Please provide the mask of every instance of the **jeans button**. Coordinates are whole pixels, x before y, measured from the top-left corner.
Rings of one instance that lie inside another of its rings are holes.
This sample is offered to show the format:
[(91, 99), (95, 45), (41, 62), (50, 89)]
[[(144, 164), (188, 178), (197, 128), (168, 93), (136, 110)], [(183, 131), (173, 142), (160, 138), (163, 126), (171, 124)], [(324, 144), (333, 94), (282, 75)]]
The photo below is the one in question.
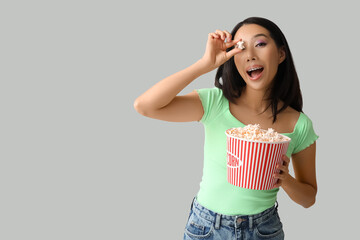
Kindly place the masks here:
[(238, 218), (236, 221), (239, 226), (243, 220), (242, 218)]

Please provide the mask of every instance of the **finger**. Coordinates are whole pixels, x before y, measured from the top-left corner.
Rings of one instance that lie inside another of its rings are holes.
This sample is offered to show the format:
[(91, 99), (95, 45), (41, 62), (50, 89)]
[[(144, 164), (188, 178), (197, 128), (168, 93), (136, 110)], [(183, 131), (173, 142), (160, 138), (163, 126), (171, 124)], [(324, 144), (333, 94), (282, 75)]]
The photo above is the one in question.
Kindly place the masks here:
[(225, 30), (224, 32), (226, 36), (227, 42), (231, 42), (232, 36), (229, 32)]
[(235, 45), (240, 41), (242, 40), (240, 39), (236, 40), (233, 40), (225, 43), (225, 47), (228, 48), (229, 48)]
[(229, 59), (239, 53), (242, 52), (242, 49), (238, 48), (234, 47), (236, 48), (234, 48), (226, 53), (226, 57)]
[(274, 188), (279, 188), (282, 184), (282, 182), (283, 181), (279, 180), (275, 183)]
[(220, 38), (223, 40), (225, 40), (226, 36), (225, 32), (220, 30), (216, 30), (215, 33), (219, 34)]
[(211, 37), (213, 39), (218, 39), (221, 37), (216, 33), (209, 33), (209, 37)]
[(280, 173), (274, 173), (273, 176), (275, 179), (281, 180), (285, 179), (285, 178), (284, 174)]
[(282, 160), (288, 164), (289, 164), (290, 160), (290, 158), (289, 158), (285, 155), (283, 155), (282, 158)]
[(289, 170), (287, 166), (281, 165), (283, 166), (278, 166), (278, 168), (276, 168), (284, 173), (285, 171), (285, 173), (289, 173)]
[(289, 165), (290, 159), (285, 155), (283, 155), (281, 161), (280, 160), (280, 165), (282, 165), (288, 167)]
[(277, 164), (276, 167), (279, 171), (280, 170), (284, 171), (284, 169), (287, 173), (289, 170), (289, 169), (288, 165), (287, 165), (283, 163), (279, 163), (281, 164)]

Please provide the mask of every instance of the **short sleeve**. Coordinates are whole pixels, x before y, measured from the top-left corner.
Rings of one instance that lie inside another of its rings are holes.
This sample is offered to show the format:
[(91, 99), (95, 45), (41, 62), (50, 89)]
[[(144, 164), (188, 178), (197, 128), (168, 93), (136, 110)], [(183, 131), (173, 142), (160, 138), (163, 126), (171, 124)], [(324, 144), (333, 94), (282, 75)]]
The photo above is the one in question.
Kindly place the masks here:
[(293, 153), (297, 153), (305, 149), (314, 143), (319, 137), (315, 132), (313, 126), (312, 122), (305, 114), (301, 114), (303, 115), (303, 119), (301, 122), (301, 124), (297, 130), (297, 136), (296, 145)]
[(224, 107), (224, 98), (222, 92), (222, 90), (218, 88), (206, 88), (204, 89), (198, 89), (196, 90), (199, 95), (204, 110), (204, 114), (201, 120), (199, 121), (204, 124), (208, 123), (214, 119), (220, 114)]

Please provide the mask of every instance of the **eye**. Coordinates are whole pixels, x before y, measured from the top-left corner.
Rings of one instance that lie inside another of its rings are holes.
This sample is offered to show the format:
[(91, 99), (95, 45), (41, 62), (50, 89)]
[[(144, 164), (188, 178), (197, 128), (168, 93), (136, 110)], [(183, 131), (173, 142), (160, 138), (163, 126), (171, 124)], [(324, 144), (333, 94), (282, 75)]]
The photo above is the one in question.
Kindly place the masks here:
[(266, 42), (259, 42), (255, 45), (257, 47), (261, 47), (266, 46)]

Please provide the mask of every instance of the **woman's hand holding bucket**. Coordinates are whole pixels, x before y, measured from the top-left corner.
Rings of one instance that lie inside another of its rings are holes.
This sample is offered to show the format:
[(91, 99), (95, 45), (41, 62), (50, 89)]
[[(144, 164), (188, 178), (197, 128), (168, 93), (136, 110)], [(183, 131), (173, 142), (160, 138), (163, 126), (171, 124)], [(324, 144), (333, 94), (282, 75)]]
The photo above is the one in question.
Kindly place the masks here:
[(293, 179), (293, 178), (289, 173), (289, 168), (290, 158), (289, 158), (285, 155), (283, 155), (282, 160), (282, 165), (278, 165), (277, 167), (278, 171), (277, 172), (279, 173), (274, 173), (274, 178), (278, 179), (274, 187), (277, 188), (281, 186), (291, 179)]

